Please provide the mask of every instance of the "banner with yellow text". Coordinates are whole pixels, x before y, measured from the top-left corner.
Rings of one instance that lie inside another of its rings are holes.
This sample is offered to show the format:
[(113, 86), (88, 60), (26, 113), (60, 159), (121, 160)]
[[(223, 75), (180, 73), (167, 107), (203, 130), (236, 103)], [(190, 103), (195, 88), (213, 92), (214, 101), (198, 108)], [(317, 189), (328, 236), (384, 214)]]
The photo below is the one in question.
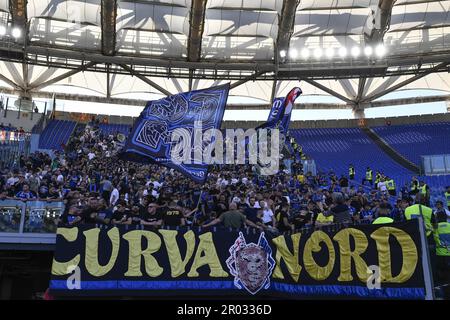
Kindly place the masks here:
[(418, 222), (414, 220), (405, 223), (382, 225), (361, 225), (342, 228), (336, 226), (289, 235), (275, 236), (250, 230), (209, 229), (157, 230), (145, 229), (140, 226), (98, 227), (89, 225), (70, 228), (59, 228), (50, 286), (53, 295), (96, 296), (170, 295), (174, 296), (251, 295), (299, 298), (304, 297), (343, 297), (425, 299), (424, 273), (422, 266), (422, 251)]

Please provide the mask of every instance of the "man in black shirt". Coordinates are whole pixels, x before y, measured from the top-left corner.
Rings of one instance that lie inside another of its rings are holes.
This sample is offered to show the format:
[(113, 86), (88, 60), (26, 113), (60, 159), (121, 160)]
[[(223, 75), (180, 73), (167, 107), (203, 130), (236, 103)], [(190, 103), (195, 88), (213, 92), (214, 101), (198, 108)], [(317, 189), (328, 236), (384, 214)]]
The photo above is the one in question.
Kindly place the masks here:
[(67, 208), (61, 217), (61, 221), (62, 225), (67, 226), (75, 226), (80, 224), (84, 222), (83, 212), (82, 208), (75, 205), (73, 205)]
[(139, 205), (138, 204), (134, 204), (132, 207), (131, 212), (131, 216), (130, 214), (131, 220), (131, 224), (134, 225), (140, 225), (141, 223), (141, 219), (142, 219)]
[(250, 197), (252, 198), (249, 198), (249, 205), (248, 207), (244, 209), (244, 214), (247, 218), (247, 219), (256, 224), (260, 223), (261, 221), (258, 217), (258, 208), (255, 208), (256, 200), (254, 197)]
[(147, 212), (142, 215), (141, 218), (141, 224), (147, 226), (152, 226), (158, 228), (162, 225), (162, 219), (160, 211), (156, 203), (150, 203), (147, 209)]
[(294, 231), (295, 226), (290, 221), (289, 205), (287, 202), (283, 202), (283, 203), (280, 208), (275, 214), (277, 223), (277, 228), (281, 233), (289, 231)]
[(172, 227), (183, 226), (185, 225), (185, 221), (184, 216), (182, 210), (178, 207), (174, 201), (170, 201), (169, 205), (166, 207), (162, 207), (160, 213), (161, 211), (161, 214), (164, 226), (170, 226)]
[(130, 211), (129, 211), (124, 203), (120, 202), (116, 207), (116, 211), (113, 213), (112, 224), (131, 224), (132, 220)]

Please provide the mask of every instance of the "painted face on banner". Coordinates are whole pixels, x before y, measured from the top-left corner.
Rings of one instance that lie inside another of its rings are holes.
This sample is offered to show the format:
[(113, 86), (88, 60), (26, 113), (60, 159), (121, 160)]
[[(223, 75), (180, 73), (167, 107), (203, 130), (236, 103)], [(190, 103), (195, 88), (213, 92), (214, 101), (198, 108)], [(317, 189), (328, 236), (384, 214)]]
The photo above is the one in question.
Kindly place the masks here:
[(245, 247), (236, 253), (236, 269), (239, 277), (243, 285), (250, 293), (254, 294), (262, 288), (266, 281), (269, 271), (267, 255), (263, 248), (254, 244), (250, 244)]

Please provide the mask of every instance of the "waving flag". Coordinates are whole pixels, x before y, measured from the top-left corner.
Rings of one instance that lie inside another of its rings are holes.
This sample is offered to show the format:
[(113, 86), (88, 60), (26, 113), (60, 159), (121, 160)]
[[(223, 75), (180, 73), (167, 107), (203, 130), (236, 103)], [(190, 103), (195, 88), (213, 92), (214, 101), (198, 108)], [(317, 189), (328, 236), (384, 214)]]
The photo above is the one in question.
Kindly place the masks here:
[(285, 98), (276, 98), (273, 103), (267, 122), (257, 128), (257, 129), (268, 128), (278, 128), (281, 134), (286, 135), (289, 127), (292, 112), (295, 101), (302, 93), (301, 89), (295, 86), (288, 94)]
[[(201, 134), (210, 129), (220, 129), (229, 92), (230, 86), (226, 84), (221, 86), (179, 94), (154, 101), (150, 101), (136, 121), (131, 134), (128, 138), (120, 156), (123, 160), (135, 161), (145, 163), (156, 163), (179, 171), (197, 182), (202, 183), (206, 180), (208, 167), (207, 163), (191, 161), (191, 163), (179, 163), (171, 158), (174, 145), (171, 138), (174, 131), (178, 129), (186, 129), (190, 136), (186, 138), (191, 140), (191, 144), (198, 129), (197, 124), (201, 122)], [(192, 152), (200, 146), (193, 146)]]

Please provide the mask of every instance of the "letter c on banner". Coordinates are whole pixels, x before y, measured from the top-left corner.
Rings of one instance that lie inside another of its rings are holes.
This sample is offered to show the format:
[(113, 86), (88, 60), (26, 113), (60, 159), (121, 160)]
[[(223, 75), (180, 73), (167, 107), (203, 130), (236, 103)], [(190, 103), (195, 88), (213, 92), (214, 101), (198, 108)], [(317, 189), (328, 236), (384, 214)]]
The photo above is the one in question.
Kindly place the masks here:
[[(59, 262), (53, 259), (52, 270), (52, 275), (65, 275), (71, 273), (74, 267), (78, 266), (80, 259), (80, 254), (77, 254), (74, 258), (69, 261), (65, 262)], [(78, 230), (77, 226), (72, 228), (57, 228), (57, 235), (61, 235), (65, 240), (69, 242), (75, 242), (78, 236)]]

